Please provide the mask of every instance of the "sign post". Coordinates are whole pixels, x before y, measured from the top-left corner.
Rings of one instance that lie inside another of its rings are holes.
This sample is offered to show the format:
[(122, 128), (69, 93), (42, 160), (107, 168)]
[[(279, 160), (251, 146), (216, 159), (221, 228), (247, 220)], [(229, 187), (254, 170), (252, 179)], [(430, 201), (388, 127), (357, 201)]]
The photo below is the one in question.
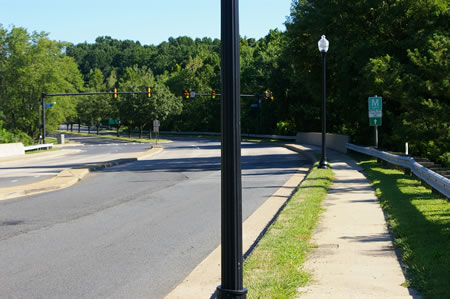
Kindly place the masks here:
[(369, 97), (368, 100), (369, 126), (374, 126), (375, 130), (375, 145), (377, 149), (378, 147), (378, 126), (382, 126), (382, 97), (374, 96), (376, 97)]
[(155, 132), (156, 138), (156, 146), (159, 138), (159, 133), (160, 121), (158, 120), (153, 120), (153, 131)]

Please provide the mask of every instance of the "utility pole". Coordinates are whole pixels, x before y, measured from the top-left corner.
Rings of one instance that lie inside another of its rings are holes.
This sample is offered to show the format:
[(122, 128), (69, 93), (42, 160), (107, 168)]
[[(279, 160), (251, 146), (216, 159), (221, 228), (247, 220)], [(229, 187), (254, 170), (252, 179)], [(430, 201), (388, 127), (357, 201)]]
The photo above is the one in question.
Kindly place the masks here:
[(42, 141), (44, 145), (45, 143), (46, 132), (45, 115), (45, 93), (41, 93), (42, 111)]

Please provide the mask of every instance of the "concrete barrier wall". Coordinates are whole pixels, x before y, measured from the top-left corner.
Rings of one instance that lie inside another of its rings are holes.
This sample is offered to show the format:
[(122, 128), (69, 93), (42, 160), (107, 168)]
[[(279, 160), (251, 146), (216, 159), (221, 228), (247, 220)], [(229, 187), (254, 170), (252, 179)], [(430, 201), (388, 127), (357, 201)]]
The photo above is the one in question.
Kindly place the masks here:
[[(336, 134), (326, 133), (326, 147), (343, 153), (347, 153), (347, 144), (349, 141), (349, 136)], [(301, 144), (309, 144), (318, 146), (322, 146), (322, 133), (316, 132), (298, 132), (296, 136), (296, 143)]]
[(12, 156), (23, 155), (25, 154), (24, 145), (21, 143), (7, 143), (5, 144), (0, 144), (0, 157), (5, 157)]

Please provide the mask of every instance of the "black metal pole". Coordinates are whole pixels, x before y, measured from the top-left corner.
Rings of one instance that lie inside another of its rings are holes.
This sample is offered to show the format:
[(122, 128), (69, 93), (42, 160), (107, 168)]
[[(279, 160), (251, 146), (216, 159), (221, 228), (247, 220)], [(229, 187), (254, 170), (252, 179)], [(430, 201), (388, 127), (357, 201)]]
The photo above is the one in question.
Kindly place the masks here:
[(44, 145), (45, 143), (46, 128), (45, 119), (45, 94), (43, 93), (41, 94), (42, 110), (42, 141)]
[(217, 287), (218, 298), (246, 298), (247, 290), (243, 288), (242, 222), (242, 194), (241, 171), (240, 100), (240, 48), (239, 25), (238, 0), (221, 0), (221, 64), (222, 84), (221, 151), (222, 162), (221, 167), (221, 240), (222, 244), (221, 269), (221, 285)]
[(262, 100), (260, 97), (258, 101), (259, 109), (259, 114), (258, 118), (259, 116), (258, 123), (258, 132), (256, 133), (261, 134), (262, 134), (262, 130), (261, 129), (262, 125), (261, 120), (262, 122)]
[(327, 166), (326, 149), (326, 53), (324, 50), (322, 53), (322, 62), (323, 60), (322, 67), (322, 156), (319, 164), (319, 168), (325, 169), (328, 168)]

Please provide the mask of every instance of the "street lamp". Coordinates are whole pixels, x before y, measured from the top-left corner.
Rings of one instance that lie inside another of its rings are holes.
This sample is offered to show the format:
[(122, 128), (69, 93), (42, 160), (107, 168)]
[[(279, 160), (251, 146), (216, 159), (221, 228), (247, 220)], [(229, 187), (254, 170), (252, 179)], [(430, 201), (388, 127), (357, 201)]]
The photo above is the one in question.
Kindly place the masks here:
[(233, 298), (246, 299), (247, 290), (243, 286), (242, 226), (242, 189), (241, 166), (241, 138), (240, 115), (240, 61), (238, 0), (221, 0), (221, 61), (222, 95), (221, 109), (222, 113), (221, 122), (221, 228), (221, 285), (217, 287), (217, 299), (229, 299)]
[(322, 54), (322, 62), (323, 60), (322, 67), (322, 156), (319, 164), (319, 168), (327, 169), (326, 152), (326, 54), (328, 50), (329, 46), (329, 42), (323, 34), (321, 38), (318, 42), (318, 46), (319, 50)]

